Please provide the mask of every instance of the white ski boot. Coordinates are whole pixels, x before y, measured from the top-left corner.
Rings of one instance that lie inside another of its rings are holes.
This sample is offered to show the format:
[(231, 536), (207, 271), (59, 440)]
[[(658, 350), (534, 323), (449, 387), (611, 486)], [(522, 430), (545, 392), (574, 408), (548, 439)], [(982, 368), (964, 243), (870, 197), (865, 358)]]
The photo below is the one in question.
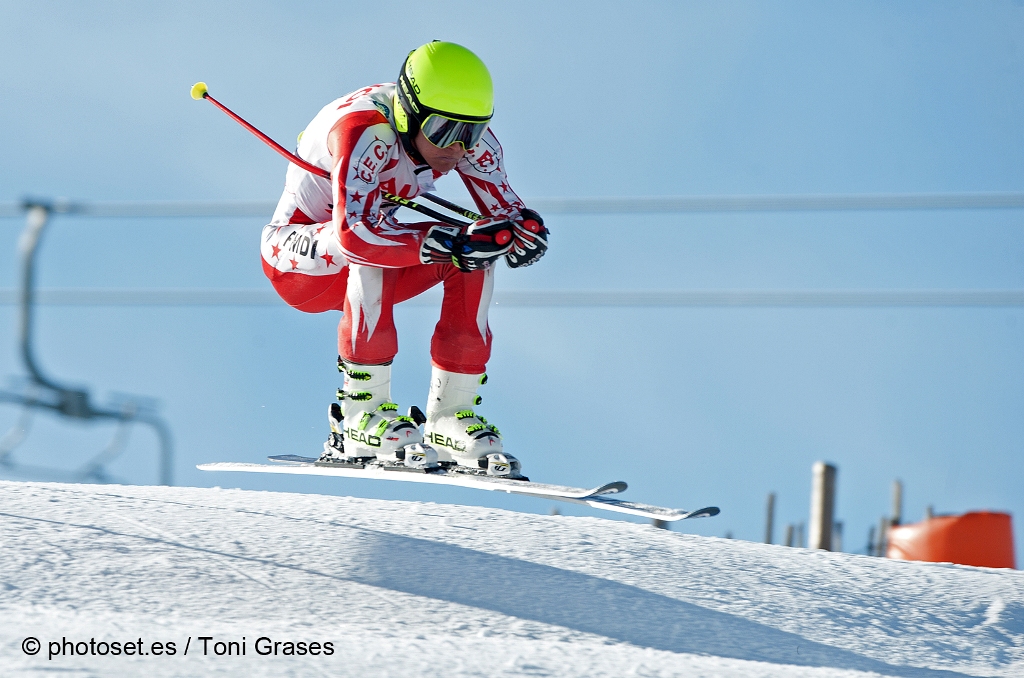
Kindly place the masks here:
[(383, 462), (404, 461), (406, 445), (422, 445), (423, 437), (413, 417), (398, 415), (398, 405), (390, 401), (390, 365), (360, 365), (339, 360), (339, 370), (345, 373), (344, 386), (337, 394), (343, 405), (332, 404), (329, 413), (331, 433), (319, 463), (363, 463), (376, 459)]
[(521, 479), (521, 466), (519, 461), (511, 455), (503, 452), (501, 436), (497, 428), (471, 409), (483, 401), (476, 393), (478, 387), (487, 381), (487, 374), (464, 374), (449, 372), (433, 366), (430, 389), (428, 397), (424, 439), (436, 450), (441, 461), (453, 461), (460, 466), (480, 472), (485, 470), (487, 474)]

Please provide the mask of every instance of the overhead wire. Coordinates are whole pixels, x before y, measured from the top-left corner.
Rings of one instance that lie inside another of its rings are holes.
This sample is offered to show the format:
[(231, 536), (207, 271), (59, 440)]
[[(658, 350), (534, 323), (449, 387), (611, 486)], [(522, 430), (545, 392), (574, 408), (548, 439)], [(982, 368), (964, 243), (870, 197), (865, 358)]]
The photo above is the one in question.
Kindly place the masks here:
[[(828, 307), (1024, 307), (1024, 290), (1004, 289), (910, 289), (903, 290), (839, 289), (737, 290), (721, 289), (691, 290), (495, 290), (493, 298), (494, 308), (623, 307), (707, 307), (730, 308), (756, 307), (799, 308)], [(285, 307), (285, 302), (271, 289), (185, 289), (163, 288), (139, 289), (111, 288), (44, 288), (36, 290), (34, 302), (39, 305), (76, 307), (96, 306), (195, 307)], [(438, 306), (441, 295), (428, 293), (402, 303), (406, 306)], [(18, 304), (18, 291), (11, 289), (0, 289), (0, 305)]]
[[(594, 197), (552, 197), (530, 199), (529, 204), (539, 211), (554, 214), (608, 214), (808, 211), (872, 211), (980, 209), (1024, 209), (1024, 192), (965, 192), (958, 193), (817, 194), (767, 195)], [(273, 213), (277, 203), (264, 201), (81, 201), (58, 199), (45, 203), (53, 213), (90, 217), (132, 217), (136, 218), (185, 217), (201, 218), (267, 216)], [(0, 202), (0, 218), (23, 217), (26, 203), (38, 202), (30, 199), (22, 202)]]
[[(597, 306), (684, 307), (1024, 307), (1024, 290), (973, 289), (861, 290), (698, 290), (683, 290), (498, 290), (494, 296), (495, 307), (593, 307)], [(627, 197), (579, 198), (538, 198), (528, 201), (540, 211), (551, 214), (616, 214), (817, 211), (1024, 209), (1024, 192), (972, 192), (968, 193), (916, 193)], [(277, 205), (268, 201), (79, 201), (64, 199), (45, 201), (30, 198), (20, 202), (0, 202), (0, 218), (22, 217), (29, 206), (43, 204), (53, 214), (103, 218), (229, 218), (268, 217)], [(38, 290), (36, 302), (45, 305), (78, 306), (272, 306), (284, 304), (272, 290), (259, 289), (114, 289), (56, 288)], [(0, 305), (16, 304), (17, 292), (0, 288)], [(430, 295), (406, 303), (427, 305), (437, 303)]]

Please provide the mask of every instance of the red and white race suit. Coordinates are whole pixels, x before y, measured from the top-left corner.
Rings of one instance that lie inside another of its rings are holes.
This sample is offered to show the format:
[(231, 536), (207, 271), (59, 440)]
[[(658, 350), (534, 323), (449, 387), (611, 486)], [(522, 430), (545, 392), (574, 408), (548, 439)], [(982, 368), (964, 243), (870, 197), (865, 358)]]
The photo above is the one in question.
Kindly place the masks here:
[[(444, 300), (430, 348), (434, 365), (447, 371), (471, 374), (484, 373), (492, 340), (486, 317), (493, 285), (494, 268), (464, 274), (451, 264), (421, 264), (418, 255), (426, 231), (438, 222), (402, 224), (394, 217), (398, 207), (382, 200), (382, 191), (410, 199), (432, 189), (440, 174), (426, 165), (417, 165), (402, 147), (393, 118), (395, 84), (388, 83), (362, 88), (325, 106), (301, 134), (296, 154), (306, 161), (331, 172), (332, 180), (316, 176), (293, 164), (287, 171), (285, 188), (271, 223), (263, 231), (261, 250), (264, 271), (281, 297), (289, 304), (305, 312), (344, 311), (339, 328), (339, 353), (345, 360), (360, 364), (383, 364), (393, 359), (398, 349), (392, 306), (417, 295), (441, 282), (444, 286)], [(517, 219), (524, 205), (508, 185), (500, 145), (489, 128), (479, 143), (467, 152), (456, 168), (482, 215)], [(335, 154), (329, 149), (328, 138), (335, 133)]]

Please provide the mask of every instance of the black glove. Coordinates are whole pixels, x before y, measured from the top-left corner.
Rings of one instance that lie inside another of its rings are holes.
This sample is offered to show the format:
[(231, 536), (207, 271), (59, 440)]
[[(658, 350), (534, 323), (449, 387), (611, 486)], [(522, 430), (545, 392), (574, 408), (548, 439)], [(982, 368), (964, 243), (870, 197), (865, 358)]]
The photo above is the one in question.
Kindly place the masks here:
[(512, 245), (514, 224), (506, 220), (485, 218), (471, 224), (464, 233), (459, 227), (444, 225), (433, 226), (427, 232), (420, 249), (420, 261), (424, 263), (454, 264), (461, 271), (468, 272), (487, 268), (497, 259), (509, 252)]
[(512, 246), (505, 258), (508, 266), (514, 268), (529, 266), (538, 261), (545, 253), (548, 247), (547, 240), (549, 231), (544, 225), (543, 220), (537, 212), (527, 208), (521, 211), (521, 220), (513, 223), (513, 231)]

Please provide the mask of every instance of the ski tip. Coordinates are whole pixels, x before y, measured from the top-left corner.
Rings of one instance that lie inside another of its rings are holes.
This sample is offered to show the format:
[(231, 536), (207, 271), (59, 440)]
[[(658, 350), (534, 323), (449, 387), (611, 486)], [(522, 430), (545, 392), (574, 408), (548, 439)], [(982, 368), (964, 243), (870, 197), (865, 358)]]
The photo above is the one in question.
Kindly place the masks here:
[(686, 516), (686, 518), (691, 518), (712, 517), (718, 515), (721, 510), (717, 507), (711, 506), (713, 507), (707, 507), (689, 512)]
[(207, 86), (205, 82), (196, 82), (192, 87), (190, 92), (191, 96), (194, 100), (199, 100), (203, 98), (208, 94), (208, 90)]
[(589, 496), (594, 496), (612, 494), (616, 494), (624, 492), (628, 489), (627, 483), (623, 481), (615, 481), (613, 482), (607, 483), (592, 490)]

